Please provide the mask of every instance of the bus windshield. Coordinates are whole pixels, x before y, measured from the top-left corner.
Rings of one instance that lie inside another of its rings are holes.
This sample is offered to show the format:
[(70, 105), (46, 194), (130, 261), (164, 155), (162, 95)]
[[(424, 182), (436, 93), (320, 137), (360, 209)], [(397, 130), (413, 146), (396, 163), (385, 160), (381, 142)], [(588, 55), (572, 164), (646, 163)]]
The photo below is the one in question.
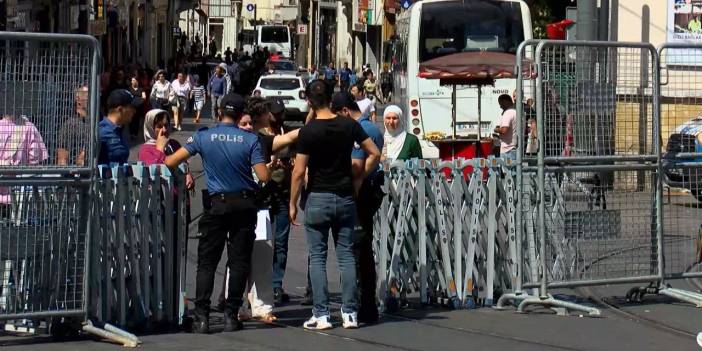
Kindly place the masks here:
[(261, 28), (261, 42), (268, 43), (284, 43), (289, 41), (288, 34), (288, 28), (285, 26), (266, 26)]
[(425, 3), (422, 7), (420, 32), (419, 63), (454, 53), (476, 51), (494, 51), (510, 53), (515, 53), (519, 44), (524, 40), (524, 36), (521, 10), (518, 2), (513, 2), (486, 0), (477, 1), (453, 1)]

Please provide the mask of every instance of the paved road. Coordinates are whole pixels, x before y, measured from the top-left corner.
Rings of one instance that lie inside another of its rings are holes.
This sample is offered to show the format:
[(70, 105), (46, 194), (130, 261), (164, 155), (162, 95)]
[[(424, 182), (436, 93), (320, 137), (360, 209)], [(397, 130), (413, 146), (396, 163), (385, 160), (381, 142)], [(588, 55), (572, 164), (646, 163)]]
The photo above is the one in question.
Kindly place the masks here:
[[(468, 311), (453, 311), (437, 308), (408, 309), (394, 315), (384, 315), (380, 324), (349, 331), (339, 327), (327, 332), (310, 332), (302, 329), (301, 324), (310, 314), (310, 308), (299, 305), (299, 298), (304, 292), (306, 268), (306, 249), (302, 229), (296, 226), (291, 235), (288, 270), (285, 280), (285, 289), (294, 295), (291, 303), (278, 309), (279, 323), (273, 327), (254, 322), (246, 323), (246, 329), (235, 333), (215, 333), (211, 335), (195, 335), (184, 333), (142, 336), (144, 350), (333, 350), (479, 350), (699, 350), (693, 336), (702, 329), (702, 312), (690, 306), (653, 298), (648, 304), (624, 305), (623, 311), (663, 323), (666, 327), (635, 318), (616, 310), (605, 309), (603, 318), (560, 317), (549, 310), (542, 310), (527, 314), (517, 314), (511, 311), (501, 312), (486, 308)], [(90, 340), (54, 343), (47, 339), (0, 337), (0, 343), (4, 350), (118, 350), (123, 348)], [(187, 295), (193, 297), (197, 239), (191, 239), (188, 248), (188, 276)], [(331, 292), (335, 301), (339, 299), (339, 276), (335, 263), (335, 256), (330, 254), (328, 272)], [(605, 296), (624, 295), (627, 287), (617, 286), (592, 290)], [(199, 188), (204, 186), (200, 158), (194, 158), (191, 164)], [(173, 135), (183, 142), (197, 127), (187, 119), (184, 130)], [(213, 314), (213, 330), (222, 330), (221, 315)], [(201, 211), (200, 203), (196, 200), (193, 207), (193, 218), (197, 218)], [(220, 287), (224, 271), (221, 265), (217, 277), (217, 292)], [(569, 295), (585, 292), (565, 290), (558, 293)], [(194, 223), (190, 228), (192, 234), (198, 230)], [(693, 288), (682, 282), (682, 287)], [(136, 155), (137, 145), (131, 152)], [(337, 314), (339, 306), (335, 305)]]

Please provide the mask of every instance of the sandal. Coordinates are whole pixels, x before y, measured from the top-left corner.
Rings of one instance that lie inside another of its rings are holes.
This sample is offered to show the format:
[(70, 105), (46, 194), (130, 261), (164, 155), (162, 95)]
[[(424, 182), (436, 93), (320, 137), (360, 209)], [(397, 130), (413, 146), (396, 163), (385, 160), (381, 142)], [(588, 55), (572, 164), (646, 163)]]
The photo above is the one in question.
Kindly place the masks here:
[(272, 313), (268, 313), (268, 314), (261, 316), (256, 317), (256, 319), (264, 323), (268, 324), (272, 324), (277, 321), (277, 317)]

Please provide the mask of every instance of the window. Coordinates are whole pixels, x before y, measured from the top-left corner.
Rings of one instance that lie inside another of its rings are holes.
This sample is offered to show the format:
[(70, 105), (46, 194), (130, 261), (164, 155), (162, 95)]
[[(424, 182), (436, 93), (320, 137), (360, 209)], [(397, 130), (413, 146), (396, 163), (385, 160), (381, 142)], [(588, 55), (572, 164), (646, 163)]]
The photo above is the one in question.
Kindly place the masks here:
[(445, 2), (427, 3), (423, 5), (421, 17), (419, 49), (419, 61), (423, 62), (435, 58), (459, 52), (482, 51), (482, 50), (515, 53), (519, 44), (524, 40), (522, 17), (519, 3), (486, 0), (466, 2)]
[(266, 26), (261, 28), (261, 43), (284, 43), (289, 41), (288, 34), (288, 28), (284, 26)]
[(268, 90), (293, 90), (301, 88), (300, 80), (291, 78), (290, 79), (278, 78), (274, 78), (272, 79), (262, 79), (260, 83), (260, 88)]
[(271, 62), (274, 66), (275, 70), (282, 71), (297, 71), (296, 67), (295, 66), (292, 62), (286, 61), (273, 61)]

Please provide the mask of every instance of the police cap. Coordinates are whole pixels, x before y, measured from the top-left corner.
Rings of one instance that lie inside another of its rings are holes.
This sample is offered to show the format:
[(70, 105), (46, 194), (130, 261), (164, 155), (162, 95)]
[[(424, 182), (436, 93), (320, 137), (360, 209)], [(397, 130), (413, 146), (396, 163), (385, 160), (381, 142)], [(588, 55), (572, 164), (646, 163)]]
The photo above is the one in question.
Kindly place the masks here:
[(242, 115), (245, 109), (246, 105), (244, 99), (241, 95), (234, 93), (230, 93), (223, 96), (220, 104), (222, 111), (224, 115), (229, 117), (236, 118)]

